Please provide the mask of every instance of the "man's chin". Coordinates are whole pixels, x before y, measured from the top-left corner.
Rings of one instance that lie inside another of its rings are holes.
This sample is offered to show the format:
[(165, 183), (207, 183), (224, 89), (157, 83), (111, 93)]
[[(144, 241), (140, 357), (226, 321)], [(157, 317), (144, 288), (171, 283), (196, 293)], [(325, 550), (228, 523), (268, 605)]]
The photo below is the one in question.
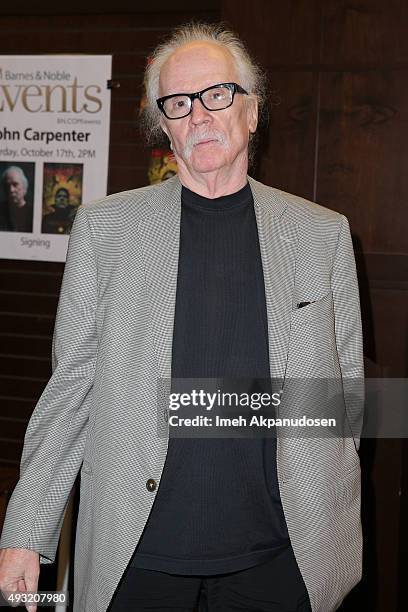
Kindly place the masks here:
[(215, 151), (213, 147), (208, 147), (206, 151), (202, 150), (194, 150), (192, 154), (190, 159), (190, 163), (196, 172), (210, 172), (219, 168), (225, 163), (222, 155), (220, 155), (220, 151)]
[(199, 160), (193, 162), (192, 165), (193, 170), (198, 173), (208, 173), (217, 170), (221, 168), (223, 164), (219, 160), (209, 159)]

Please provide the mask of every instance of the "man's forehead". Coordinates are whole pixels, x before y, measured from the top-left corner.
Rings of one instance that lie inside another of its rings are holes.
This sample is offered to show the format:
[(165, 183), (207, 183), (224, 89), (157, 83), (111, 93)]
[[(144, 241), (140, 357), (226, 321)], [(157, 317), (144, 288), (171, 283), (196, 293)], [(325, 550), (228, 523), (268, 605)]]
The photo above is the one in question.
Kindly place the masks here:
[(198, 41), (184, 45), (176, 50), (163, 65), (160, 75), (160, 85), (161, 95), (165, 95), (171, 91), (181, 91), (192, 92), (204, 88), (209, 85), (217, 83), (236, 79), (236, 72), (233, 58), (229, 51), (217, 44), (203, 41)]
[(12, 170), (5, 173), (5, 180), (16, 182), (14, 181), (20, 181), (21, 179), (21, 177), (18, 172)]

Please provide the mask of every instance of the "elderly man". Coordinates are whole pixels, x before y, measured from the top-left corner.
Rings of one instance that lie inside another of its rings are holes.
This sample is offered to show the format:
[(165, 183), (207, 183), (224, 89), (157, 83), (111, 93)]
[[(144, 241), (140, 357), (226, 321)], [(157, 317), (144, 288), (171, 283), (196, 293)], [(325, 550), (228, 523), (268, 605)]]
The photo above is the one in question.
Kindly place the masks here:
[(32, 206), (27, 202), (26, 197), (28, 189), (28, 181), (22, 169), (17, 166), (11, 166), (4, 171), (0, 179), (0, 181), (6, 196), (6, 200), (2, 205), (3, 209), (0, 214), (0, 230), (6, 231), (27, 232), (32, 232), (33, 212)]
[[(55, 328), (52, 377), (33, 414), (26, 433), (20, 479), (9, 504), (1, 544), (0, 587), (4, 590), (36, 589), (39, 564), (53, 562), (68, 494), (80, 469), (81, 485), (75, 556), (74, 612), (157, 610), (333, 611), (361, 577), (360, 470), (358, 457), (360, 406), (347, 391), (346, 382), (362, 377), (362, 341), (357, 279), (347, 218), (306, 200), (263, 185), (247, 176), (249, 142), (256, 129), (262, 90), (259, 72), (236, 36), (215, 26), (190, 25), (179, 30), (156, 51), (146, 73), (150, 128), (165, 131), (178, 164), (179, 175), (159, 185), (120, 193), (79, 208), (72, 232)], [(351, 430), (344, 438), (272, 437), (189, 438), (169, 436), (168, 398), (160, 383), (169, 379), (232, 378), (277, 384), (283, 400), (288, 377), (334, 379), (344, 386), (344, 408)]]

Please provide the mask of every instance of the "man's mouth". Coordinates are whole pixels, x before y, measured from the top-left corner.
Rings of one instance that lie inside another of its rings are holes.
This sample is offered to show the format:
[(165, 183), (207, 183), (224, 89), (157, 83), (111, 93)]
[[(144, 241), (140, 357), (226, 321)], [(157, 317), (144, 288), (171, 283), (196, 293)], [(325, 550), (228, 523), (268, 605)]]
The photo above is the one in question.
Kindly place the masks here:
[(213, 142), (217, 142), (216, 139), (205, 139), (207, 140), (203, 140), (198, 142), (193, 146), (198, 146), (207, 144)]
[(226, 140), (222, 133), (216, 133), (218, 132), (211, 133), (210, 131), (206, 133), (204, 132), (200, 134), (192, 134), (187, 138), (187, 142), (184, 148), (184, 154), (188, 159), (194, 150), (197, 151), (200, 147), (204, 150), (207, 146), (211, 147), (211, 145), (215, 144), (219, 146), (226, 146)]

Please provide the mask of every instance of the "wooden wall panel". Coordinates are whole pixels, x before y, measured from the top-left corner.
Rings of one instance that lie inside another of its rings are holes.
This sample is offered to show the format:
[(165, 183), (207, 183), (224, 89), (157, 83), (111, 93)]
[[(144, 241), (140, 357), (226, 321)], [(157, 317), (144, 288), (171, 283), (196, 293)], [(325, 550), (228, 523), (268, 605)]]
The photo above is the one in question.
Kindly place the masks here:
[(30, 337), (34, 334), (50, 337), (54, 327), (54, 317), (52, 314), (32, 313), (24, 313), (6, 312), (0, 312), (0, 328), (4, 331), (0, 333), (8, 333), (23, 334)]
[(319, 144), (317, 166), (317, 187), (316, 200), (347, 215), (354, 233), (361, 241), (360, 250), (367, 252), (400, 253), (407, 251), (408, 215), (404, 214), (408, 189), (408, 175), (401, 152), (405, 150), (408, 131), (408, 70), (395, 70), (361, 71), (348, 72), (323, 72), (320, 81)]
[[(146, 12), (146, 4), (141, 5), (133, 0), (115, 0), (114, 4), (111, 0), (91, 0), (86, 3), (82, 0), (70, 0), (68, 9), (72, 15), (91, 15), (95, 21), (108, 15), (114, 19), (117, 14), (129, 16)], [(191, 7), (191, 0), (172, 0), (170, 7), (168, 0), (155, 0), (155, 2), (148, 6), (148, 11), (150, 22), (162, 25), (169, 11), (176, 13), (193, 11), (193, 17), (201, 14), (204, 18), (210, 11), (219, 12), (219, 0), (209, 0), (197, 7)], [(66, 4), (56, 4), (54, 0), (44, 0), (36, 4), (28, 5), (27, 0), (12, 0), (14, 2), (4, 3), (0, 6), (0, 15), (24, 16), (53, 15), (57, 14), (66, 16), (67, 8)]]
[(251, 52), (261, 64), (264, 69), (268, 69), (272, 66), (285, 65), (299, 66), (305, 64), (312, 65), (319, 48), (317, 37), (319, 14), (319, 3), (315, 0), (288, 0), (279, 3), (269, 0), (259, 0), (242, 3), (237, 11), (237, 4), (235, 0), (222, 0), (223, 18), (234, 27), (250, 46)]
[(406, 0), (361, 0), (354, 2), (347, 0), (331, 0), (322, 3), (322, 43), (320, 60), (321, 64), (329, 67), (336, 64), (367, 65), (380, 65), (395, 64), (408, 61), (408, 39), (407, 35), (408, 7)]
[(373, 288), (371, 292), (372, 305), (373, 311), (374, 331), (376, 342), (376, 353), (384, 363), (392, 364), (392, 366), (388, 366), (388, 376), (393, 377), (406, 377), (406, 365), (408, 357), (408, 337), (407, 333), (408, 327), (408, 302), (407, 289), (402, 291), (398, 289), (377, 289)]
[(306, 197), (313, 199), (315, 186), (315, 176), (314, 171), (317, 142), (316, 137), (316, 126), (317, 74), (311, 71), (299, 71), (295, 70), (290, 72), (282, 71), (270, 71), (270, 79), (271, 97), (268, 104), (269, 123), (267, 131), (263, 130), (262, 151), (260, 155), (259, 176), (261, 181), (284, 190), (302, 194)]
[[(2, 374), (0, 378), (1, 392), (1, 414), (7, 413), (10, 406), (19, 404), (10, 404), (16, 400), (23, 400), (31, 403), (31, 413), (33, 409), (36, 401), (39, 398), (45, 387), (48, 379), (35, 377), (31, 375), (23, 378), (19, 373), (12, 375), (8, 375)], [(18, 464), (20, 457), (9, 456), (5, 454), (2, 455), (0, 463), (5, 460)], [(23, 414), (17, 413), (17, 417), (23, 417)]]
[[(13, 421), (19, 422), (23, 421), (23, 422), (27, 423), (32, 413), (33, 407), (33, 399), (13, 397), (10, 396), (6, 397), (3, 396), (1, 411), (1, 419), (9, 419)], [(17, 413), (20, 416), (16, 417)]]

